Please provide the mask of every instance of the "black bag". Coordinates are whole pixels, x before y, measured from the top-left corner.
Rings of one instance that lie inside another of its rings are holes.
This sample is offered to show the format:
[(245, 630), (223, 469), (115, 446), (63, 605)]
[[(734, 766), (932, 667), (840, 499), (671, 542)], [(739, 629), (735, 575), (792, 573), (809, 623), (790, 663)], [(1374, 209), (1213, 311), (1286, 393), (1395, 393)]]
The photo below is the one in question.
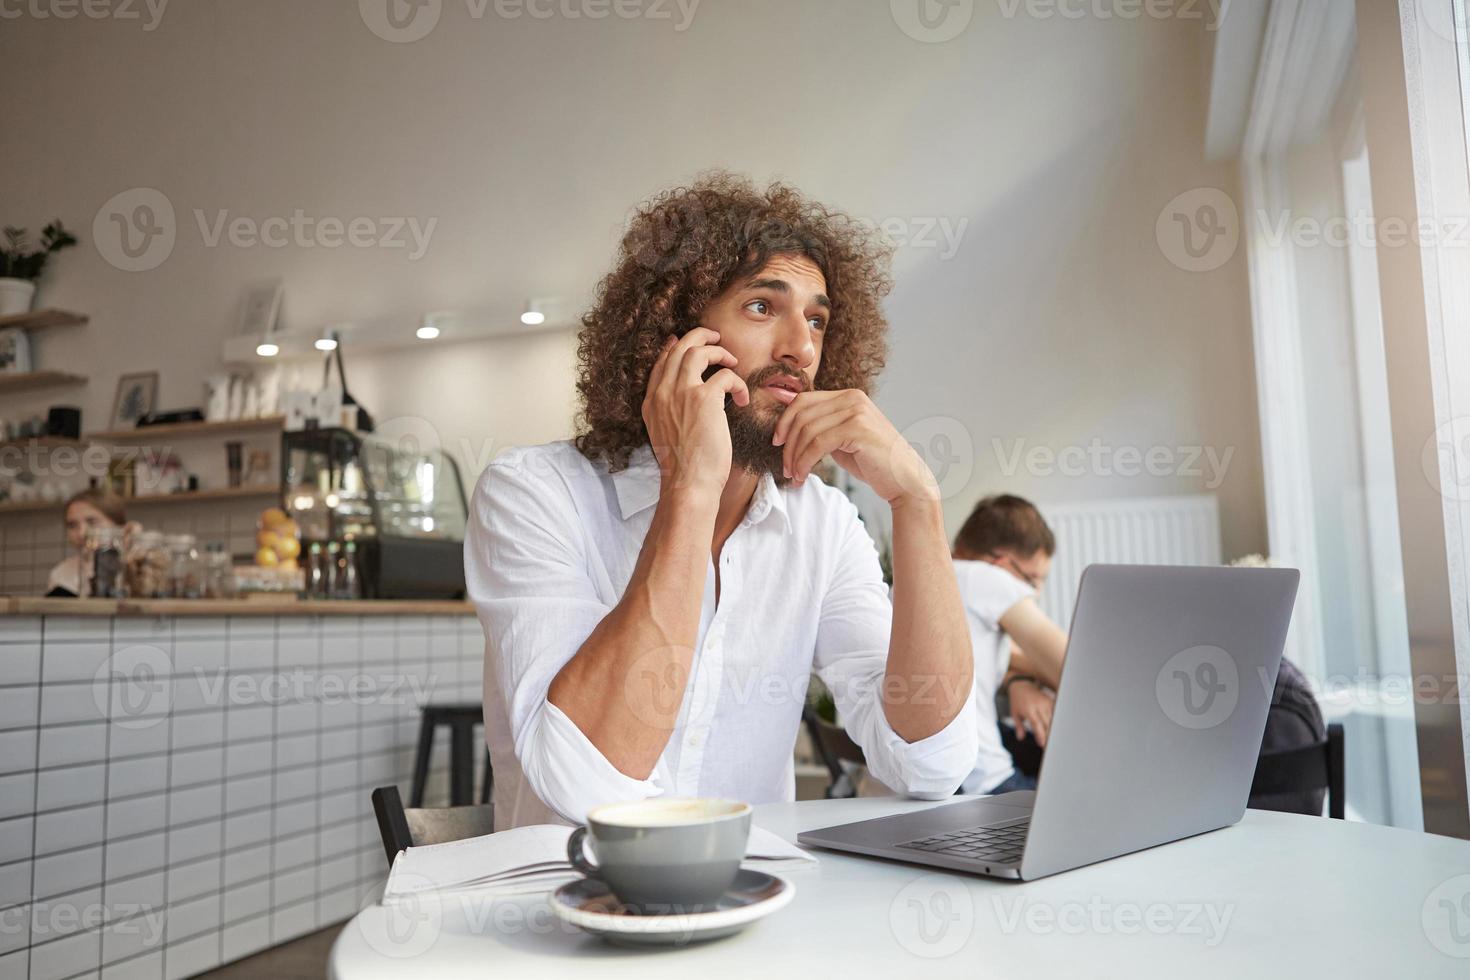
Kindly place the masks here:
[[(1295, 748), (1324, 741), (1327, 737), (1327, 729), (1319, 707), (1304, 675), (1290, 661), (1282, 660), (1269, 710), (1260, 751)], [(1322, 815), (1326, 789), (1308, 789), (1282, 793), (1250, 795), (1248, 803), (1249, 808), (1316, 815)]]

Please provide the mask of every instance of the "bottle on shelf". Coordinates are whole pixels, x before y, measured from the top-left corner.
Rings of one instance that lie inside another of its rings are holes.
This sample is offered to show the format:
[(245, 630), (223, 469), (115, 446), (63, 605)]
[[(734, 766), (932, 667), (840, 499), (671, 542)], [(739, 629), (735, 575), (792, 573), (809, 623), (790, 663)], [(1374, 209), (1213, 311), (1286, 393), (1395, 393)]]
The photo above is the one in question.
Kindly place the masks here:
[(339, 592), (342, 574), (341, 565), (341, 551), (339, 542), (331, 541), (326, 544), (324, 567), (324, 592), (321, 598), (334, 599), (339, 598)]
[(356, 542), (348, 539), (343, 547), (342, 586), (338, 597), (342, 599), (358, 599), (362, 598), (361, 585), (357, 563)]
[(309, 546), (308, 556), (306, 592), (309, 599), (323, 599), (329, 596), (330, 579), (324, 551), (320, 541), (312, 541)]

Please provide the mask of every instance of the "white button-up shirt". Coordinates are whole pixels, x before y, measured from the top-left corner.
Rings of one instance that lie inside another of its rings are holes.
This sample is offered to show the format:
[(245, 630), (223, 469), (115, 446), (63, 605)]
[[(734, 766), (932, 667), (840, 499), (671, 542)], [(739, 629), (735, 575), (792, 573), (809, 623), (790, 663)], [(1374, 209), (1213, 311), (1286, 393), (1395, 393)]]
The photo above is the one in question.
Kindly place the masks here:
[(712, 558), (702, 583), (703, 603), (691, 669), (673, 732), (649, 779), (637, 779), (620, 772), (546, 695), (552, 680), (621, 599), (635, 568), (660, 493), (660, 470), (646, 445), (616, 475), (586, 459), (569, 441), (507, 451), (491, 463), (476, 485), (465, 549), (466, 583), (485, 633), (485, 721), (494, 774), (497, 829), (544, 822), (579, 821), (597, 804), (661, 795), (726, 797), (756, 804), (794, 799), (793, 751), (810, 674), (815, 671), (830, 688), (848, 733), (864, 749), (869, 769), (882, 783), (913, 796), (936, 799), (952, 794), (974, 765), (978, 748), (973, 707), (969, 704), (942, 731), (920, 741), (907, 743), (890, 728), (880, 702), (893, 611), (874, 545), (850, 500), (815, 478), (799, 489), (778, 489), (770, 475), (761, 479), (746, 515), (722, 547), (718, 605)]

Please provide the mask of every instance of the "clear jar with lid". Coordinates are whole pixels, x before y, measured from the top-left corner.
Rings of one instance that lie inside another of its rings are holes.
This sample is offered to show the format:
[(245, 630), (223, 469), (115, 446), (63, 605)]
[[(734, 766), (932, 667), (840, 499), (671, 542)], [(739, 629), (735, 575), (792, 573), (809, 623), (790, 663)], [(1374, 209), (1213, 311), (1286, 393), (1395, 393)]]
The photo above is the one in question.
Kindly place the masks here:
[(190, 533), (167, 535), (166, 542), (169, 554), (169, 592), (172, 597), (191, 599), (204, 597), (205, 566), (196, 546), (196, 537)]
[(128, 596), (132, 598), (168, 598), (171, 591), (171, 560), (165, 537), (160, 531), (141, 531), (133, 535), (124, 555), (124, 574)]
[(123, 526), (99, 526), (89, 527), (86, 532), (84, 571), (90, 582), (90, 595), (103, 598), (127, 598), (127, 585), (124, 573), (124, 557), (125, 539)]
[(233, 561), (221, 542), (212, 542), (207, 545), (203, 559), (204, 563), (204, 597), (212, 599), (233, 598), (236, 594)]

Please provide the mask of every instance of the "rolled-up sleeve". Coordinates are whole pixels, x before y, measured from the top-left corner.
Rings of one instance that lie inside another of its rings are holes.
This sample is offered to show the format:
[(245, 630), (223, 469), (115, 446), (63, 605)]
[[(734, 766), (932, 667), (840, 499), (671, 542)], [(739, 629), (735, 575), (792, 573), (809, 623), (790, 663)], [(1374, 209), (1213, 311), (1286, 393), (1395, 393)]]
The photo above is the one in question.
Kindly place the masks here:
[(486, 636), (485, 695), (487, 712), (498, 707), (508, 720), (515, 755), (528, 785), (547, 806), (569, 821), (582, 822), (589, 808), (608, 802), (648, 798), (662, 792), (655, 781), (634, 779), (618, 770), (564, 712), (546, 700), (550, 683), (610, 610), (589, 578), (582, 532), (568, 490), (554, 477), (529, 472), (513, 458), (492, 461), (475, 488), (465, 546), (466, 587)]
[[(921, 799), (939, 799), (952, 795), (972, 768), (980, 750), (972, 697), (966, 697), (962, 710), (940, 731), (916, 742), (907, 742), (892, 729), (883, 710), (882, 694), (892, 622), (891, 598), (882, 574), (875, 546), (851, 503), (847, 503), (839, 554), (833, 578), (822, 601), (815, 656), (818, 676), (831, 691), (846, 732), (863, 749), (870, 774), (893, 790)], [(926, 692), (917, 686), (910, 693), (921, 698)]]

